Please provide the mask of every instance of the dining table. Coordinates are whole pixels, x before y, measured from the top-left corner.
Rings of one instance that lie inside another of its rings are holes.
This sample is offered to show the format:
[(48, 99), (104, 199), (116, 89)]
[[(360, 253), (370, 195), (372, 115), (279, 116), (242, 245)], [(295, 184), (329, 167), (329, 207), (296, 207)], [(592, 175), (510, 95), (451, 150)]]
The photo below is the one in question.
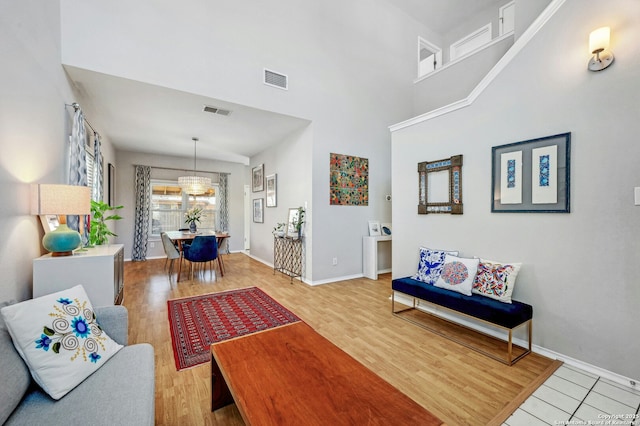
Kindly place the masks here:
[(181, 270), (183, 257), (183, 243), (192, 241), (196, 236), (210, 236), (215, 235), (217, 240), (218, 252), (217, 260), (220, 272), (222, 278), (224, 275), (224, 262), (221, 255), (220, 248), (223, 242), (230, 237), (229, 233), (223, 232), (216, 232), (208, 230), (201, 231), (198, 231), (194, 233), (187, 231), (166, 231), (166, 233), (171, 240), (176, 244), (180, 253), (180, 256), (177, 281), (180, 281)]

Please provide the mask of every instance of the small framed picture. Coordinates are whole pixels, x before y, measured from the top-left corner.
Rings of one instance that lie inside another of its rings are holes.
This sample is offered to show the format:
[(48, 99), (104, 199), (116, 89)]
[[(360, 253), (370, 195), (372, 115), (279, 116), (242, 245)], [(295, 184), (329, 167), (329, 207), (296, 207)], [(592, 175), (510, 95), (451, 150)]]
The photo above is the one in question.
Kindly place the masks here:
[(369, 236), (379, 236), (381, 235), (380, 222), (378, 221), (369, 221), (368, 224), (369, 232)]
[(273, 174), (266, 177), (266, 207), (277, 207), (277, 174)]
[(47, 233), (53, 231), (59, 226), (59, 222), (58, 217), (57, 215), (40, 215), (40, 218), (43, 228), (46, 234)]
[(287, 222), (287, 231), (286, 233), (288, 237), (298, 237), (298, 231), (296, 225), (300, 219), (298, 219), (299, 213), (298, 208), (289, 208)]
[(259, 223), (263, 223), (264, 221), (263, 207), (264, 199), (260, 198), (258, 199), (254, 199), (253, 202), (253, 222)]
[(264, 190), (264, 164), (260, 164), (252, 169), (252, 192), (260, 192)]

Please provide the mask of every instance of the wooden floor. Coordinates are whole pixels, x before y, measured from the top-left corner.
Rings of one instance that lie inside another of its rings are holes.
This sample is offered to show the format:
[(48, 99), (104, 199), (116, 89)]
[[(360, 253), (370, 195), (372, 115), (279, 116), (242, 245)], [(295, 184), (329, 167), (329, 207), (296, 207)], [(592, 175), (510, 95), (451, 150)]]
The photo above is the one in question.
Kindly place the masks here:
[(167, 316), (167, 300), (201, 294), (252, 286), (259, 287), (298, 316), (317, 331), (449, 425), (485, 425), (506, 419), (510, 410), (516, 410), (516, 402), (532, 391), (555, 368), (552, 360), (531, 353), (513, 366), (509, 367), (398, 318), (392, 315), (389, 297), (391, 293), (390, 274), (383, 274), (378, 281), (363, 278), (312, 287), (283, 275), (241, 253), (224, 254), (225, 276), (214, 281), (209, 272), (191, 281), (171, 282), (164, 268), (164, 259), (141, 262), (127, 262), (125, 266), (125, 293), (124, 304), (129, 310), (129, 343), (148, 342), (154, 346), (156, 361), (156, 425), (244, 425), (234, 404), (211, 413), (210, 366), (206, 364), (178, 372), (175, 367)]

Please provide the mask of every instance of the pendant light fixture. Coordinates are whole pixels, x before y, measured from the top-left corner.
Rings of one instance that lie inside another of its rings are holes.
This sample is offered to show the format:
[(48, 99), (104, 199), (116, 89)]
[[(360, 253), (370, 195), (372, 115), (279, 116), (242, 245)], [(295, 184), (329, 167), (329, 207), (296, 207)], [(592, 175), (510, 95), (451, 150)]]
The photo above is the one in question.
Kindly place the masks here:
[(192, 139), (194, 142), (194, 163), (193, 176), (183, 176), (178, 178), (178, 183), (181, 188), (185, 192), (190, 195), (199, 195), (203, 194), (208, 191), (211, 187), (211, 179), (207, 177), (196, 176), (196, 145), (198, 141), (198, 138), (194, 137)]

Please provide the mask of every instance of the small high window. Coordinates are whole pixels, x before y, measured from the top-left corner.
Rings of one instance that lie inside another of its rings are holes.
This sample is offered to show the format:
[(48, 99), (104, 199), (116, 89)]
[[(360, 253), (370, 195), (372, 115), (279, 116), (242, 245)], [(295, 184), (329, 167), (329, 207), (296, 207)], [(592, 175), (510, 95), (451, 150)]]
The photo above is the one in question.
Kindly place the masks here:
[(418, 39), (418, 77), (421, 77), (430, 73), (442, 66), (442, 50), (438, 47), (430, 43), (426, 40), (420, 37)]

